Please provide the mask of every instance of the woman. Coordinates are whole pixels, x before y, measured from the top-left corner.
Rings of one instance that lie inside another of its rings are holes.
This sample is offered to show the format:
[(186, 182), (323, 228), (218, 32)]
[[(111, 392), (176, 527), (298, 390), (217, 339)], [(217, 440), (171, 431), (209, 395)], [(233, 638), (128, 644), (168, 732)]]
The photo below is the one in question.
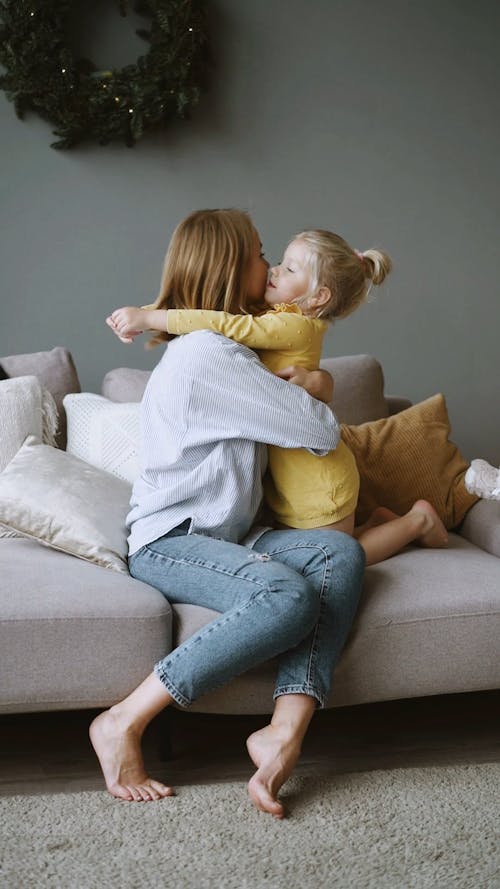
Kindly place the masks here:
[[(353, 619), (360, 593), (365, 556), (357, 542), (341, 532), (254, 530), (248, 538), (261, 503), (267, 444), (306, 448), (323, 455), (340, 441), (339, 425), (329, 409), (306, 392), (269, 373), (252, 351), (217, 334), (203, 331), (174, 339), (150, 378), (142, 405), (141, 475), (134, 486), (130, 513), (129, 564), (131, 575), (160, 589), (172, 603), (201, 604), (222, 614), (159, 662), (142, 684), (123, 701), (93, 720), (91, 735), (110, 793), (125, 800), (152, 800), (171, 794), (171, 789), (145, 775), (139, 743), (146, 725), (160, 710), (174, 702), (186, 707), (201, 695), (263, 661), (279, 655), (272, 722), (247, 740), (248, 748), (257, 769), (248, 786), (255, 806), (281, 819), (285, 813), (276, 795), (299, 758), (301, 743), (316, 707), (325, 705), (332, 674)], [(195, 212), (177, 227), (167, 252), (161, 295), (174, 308), (204, 308), (233, 312), (263, 297), (268, 269), (257, 234), (248, 216), (239, 210)], [(304, 376), (305, 385), (317, 391), (319, 376)]]

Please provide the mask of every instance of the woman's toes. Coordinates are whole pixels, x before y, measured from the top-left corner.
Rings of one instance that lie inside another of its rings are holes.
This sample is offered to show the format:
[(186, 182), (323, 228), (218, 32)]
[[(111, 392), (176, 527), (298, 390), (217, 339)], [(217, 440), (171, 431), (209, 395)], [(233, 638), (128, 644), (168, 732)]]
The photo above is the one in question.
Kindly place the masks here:
[(265, 784), (255, 774), (248, 785), (249, 796), (254, 804), (259, 810), (270, 814), (279, 819), (284, 818), (284, 808), (282, 804), (272, 796)]
[(126, 786), (117, 785), (117, 786), (109, 788), (109, 791), (115, 798), (127, 801), (133, 801), (134, 798), (129, 788)]
[(176, 794), (174, 789), (163, 784), (153, 779), (150, 783), (152, 788), (158, 793), (160, 797), (173, 796)]
[(141, 802), (143, 800), (142, 796), (139, 791), (135, 786), (127, 786), (127, 789), (131, 796), (133, 801)]

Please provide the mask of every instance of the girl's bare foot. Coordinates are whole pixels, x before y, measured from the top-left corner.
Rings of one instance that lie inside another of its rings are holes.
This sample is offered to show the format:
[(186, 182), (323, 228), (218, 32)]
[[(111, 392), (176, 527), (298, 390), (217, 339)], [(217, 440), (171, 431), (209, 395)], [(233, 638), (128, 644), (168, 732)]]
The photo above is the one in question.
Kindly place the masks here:
[(416, 541), (424, 546), (434, 548), (445, 547), (448, 543), (448, 533), (443, 523), (435, 510), (429, 502), (424, 500), (418, 500), (413, 506), (409, 512), (410, 515), (415, 515), (422, 519), (422, 530)]
[(112, 708), (95, 717), (89, 731), (91, 741), (99, 760), (108, 792), (117, 798), (130, 801), (151, 801), (174, 795), (174, 790), (148, 777), (144, 767), (140, 743), (140, 736), (124, 723), (117, 708)]
[(280, 789), (292, 772), (300, 755), (300, 747), (296, 739), (290, 740), (289, 736), (283, 728), (271, 724), (252, 734), (247, 741), (247, 748), (251, 758), (257, 767), (257, 771), (249, 782), (248, 789), (250, 797), (257, 808), (274, 816), (279, 819), (284, 818), (284, 806), (277, 800), (277, 795)]
[(373, 524), (375, 526), (386, 523), (400, 517), (399, 514), (388, 508), (384, 506), (379, 506), (374, 509), (372, 514), (369, 519), (368, 522)]
[(387, 507), (381, 506), (377, 506), (373, 511), (366, 522), (362, 525), (355, 528), (354, 535), (357, 538), (361, 534), (370, 529), (394, 520), (394, 519), (399, 518), (399, 515)]

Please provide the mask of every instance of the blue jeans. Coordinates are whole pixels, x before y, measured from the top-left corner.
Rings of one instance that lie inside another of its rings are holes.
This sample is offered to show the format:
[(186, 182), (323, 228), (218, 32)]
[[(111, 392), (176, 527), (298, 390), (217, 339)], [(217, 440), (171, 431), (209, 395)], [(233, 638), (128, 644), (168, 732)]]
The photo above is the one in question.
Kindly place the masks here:
[(193, 604), (221, 612), (220, 616), (205, 626), (154, 666), (155, 672), (175, 701), (185, 708), (202, 695), (266, 660), (279, 656), (274, 698), (284, 694), (298, 693), (312, 696), (323, 707), (329, 692), (332, 674), (353, 621), (360, 595), (365, 559), (363, 550), (353, 538), (341, 532), (314, 530), (283, 530), (265, 532), (252, 549), (225, 541), (177, 529), (141, 548), (128, 559), (132, 576), (159, 589), (172, 604)]

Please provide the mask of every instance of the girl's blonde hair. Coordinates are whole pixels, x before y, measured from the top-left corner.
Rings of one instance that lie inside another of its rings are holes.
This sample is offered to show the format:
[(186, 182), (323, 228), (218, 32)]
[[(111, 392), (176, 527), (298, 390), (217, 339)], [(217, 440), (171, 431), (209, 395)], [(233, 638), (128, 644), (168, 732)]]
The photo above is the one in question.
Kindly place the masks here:
[(331, 320), (343, 318), (353, 312), (367, 297), (372, 285), (380, 285), (392, 268), (391, 259), (386, 253), (378, 249), (369, 249), (362, 253), (352, 248), (340, 235), (324, 230), (308, 230), (297, 234), (293, 240), (303, 241), (309, 248), (309, 265), (311, 273), (311, 287), (308, 295), (315, 293), (322, 286), (328, 287), (331, 293), (330, 299), (315, 312), (315, 316)]
[[(153, 308), (162, 309), (170, 308), (220, 310), (235, 314), (241, 311), (246, 299), (246, 288), (247, 274), (256, 236), (256, 232), (247, 212), (235, 209), (209, 209), (194, 211), (176, 227), (168, 247), (164, 262), (160, 291)], [(162, 332), (153, 337), (147, 345), (152, 347), (170, 339), (170, 334)]]

